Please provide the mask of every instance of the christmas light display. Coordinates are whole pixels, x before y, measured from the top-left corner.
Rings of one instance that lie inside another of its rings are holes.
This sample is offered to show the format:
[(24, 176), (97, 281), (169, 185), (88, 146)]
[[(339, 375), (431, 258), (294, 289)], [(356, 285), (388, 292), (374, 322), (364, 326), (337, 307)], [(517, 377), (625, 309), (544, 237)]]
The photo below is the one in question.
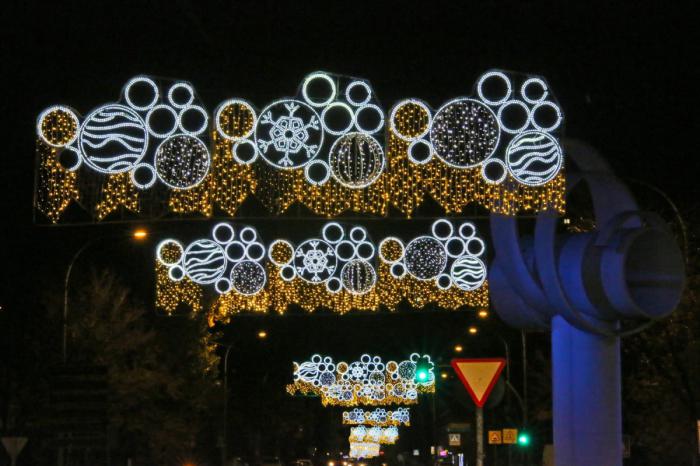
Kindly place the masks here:
[(410, 426), (410, 413), (409, 408), (402, 408), (400, 407), (393, 410), (387, 410), (383, 408), (378, 408), (371, 410), (365, 410), (361, 408), (355, 408), (348, 411), (344, 411), (342, 416), (343, 424), (354, 425), (364, 425), (385, 427), (386, 426), (398, 426), (402, 425), (406, 426)]
[(417, 404), (419, 393), (433, 393), (435, 388), (435, 379), (432, 367), (430, 367), (424, 380), (416, 379), (416, 363), (421, 357), (430, 361), (430, 356), (414, 353), (406, 361), (389, 361), (385, 364), (379, 356), (364, 355), (358, 360), (350, 363), (344, 362), (335, 363), (332, 358), (315, 355), (308, 361), (301, 363), (294, 363), (294, 383), (287, 386), (288, 393), (293, 395), (298, 392), (315, 394), (321, 397), (321, 401), (324, 406), (333, 405), (349, 406), (368, 405), (381, 406), (395, 404)]
[(350, 450), (348, 456), (355, 459), (370, 458), (378, 457), (380, 454), (380, 443), (364, 442), (350, 442)]
[(99, 106), (84, 118), (67, 106), (53, 106), (40, 113), (37, 124), (39, 170), (36, 207), (52, 222), (58, 222), (71, 201), (79, 203), (97, 220), (110, 219), (121, 207), (134, 214), (157, 216), (169, 214), (212, 216), (216, 208), (232, 216), (249, 196), (255, 195), (272, 213), (281, 213), (296, 203), (302, 204), (321, 216), (335, 216), (347, 211), (386, 215), (390, 206), (409, 216), (430, 196), (448, 213), (459, 212), (473, 202), (491, 211), (511, 215), (524, 211), (564, 210), (563, 152), (558, 140), (564, 117), (546, 82), (542, 78), (492, 70), (478, 78), (473, 97), (461, 97), (450, 100), (435, 111), (418, 99), (404, 99), (385, 113), (368, 81), (322, 72), (307, 75), (297, 96), (272, 101), (259, 114), (251, 103), (237, 97), (223, 101), (210, 116), (190, 84), (182, 81), (166, 82), (139, 75), (126, 83), (119, 101)]
[(350, 429), (349, 441), (352, 443), (355, 442), (368, 442), (382, 444), (394, 444), (398, 439), (399, 435), (397, 427), (393, 426), (385, 427), (372, 426), (374, 427), (358, 426)]
[[(324, 306), (342, 314), (352, 309), (373, 311), (381, 306), (394, 310), (404, 299), (417, 308), (432, 303), (452, 310), (462, 306), (482, 307), (488, 304), (485, 263), (479, 258), (485, 253), (485, 244), (477, 235), (475, 226), (469, 222), (454, 224), (445, 218), (433, 222), (430, 233), (410, 240), (406, 245), (398, 237), (387, 237), (376, 244), (370, 237), (365, 227), (329, 222), (322, 227), (318, 236), (300, 241), (297, 245), (283, 239), (275, 239), (267, 245), (252, 227), (234, 225), (224, 222), (216, 224), (209, 236), (184, 245), (174, 239), (167, 239), (159, 243), (156, 249), (157, 273), (164, 275), (158, 280), (178, 282), (186, 277), (196, 286), (214, 290), (219, 296), (212, 307), (213, 319), (225, 320), (235, 313), (245, 310), (261, 312), (272, 310), (283, 313), (292, 303), (310, 311)], [(167, 310), (172, 308), (172, 292), (163, 303), (157, 292), (156, 305)]]

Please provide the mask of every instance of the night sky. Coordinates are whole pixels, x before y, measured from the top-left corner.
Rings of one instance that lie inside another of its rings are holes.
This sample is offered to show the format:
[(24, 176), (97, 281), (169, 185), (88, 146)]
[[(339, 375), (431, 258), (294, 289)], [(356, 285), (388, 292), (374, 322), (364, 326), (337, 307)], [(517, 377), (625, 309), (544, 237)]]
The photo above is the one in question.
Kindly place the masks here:
[[(124, 83), (137, 73), (190, 80), (209, 110), (228, 97), (244, 97), (260, 107), (281, 96), (292, 95), (305, 74), (318, 69), (369, 79), (385, 110), (400, 98), (421, 97), (436, 108), (452, 97), (469, 94), (478, 75), (492, 67), (545, 75), (566, 116), (565, 136), (586, 140), (601, 151), (619, 175), (642, 180), (663, 190), (685, 207), (700, 194), (696, 179), (699, 165), (696, 142), (698, 127), (698, 47), (693, 39), (696, 16), (680, 2), (625, 2), (612, 7), (606, 2), (581, 2), (577, 8), (531, 2), (466, 2), (389, 2), (329, 1), (322, 3), (298, 1), (215, 2), (172, 0), (143, 2), (5, 1), (0, 28), (4, 83), (2, 102), (2, 241), (2, 306), (30, 307), (40, 289), (59, 286), (70, 255), (90, 236), (120, 231), (125, 225), (37, 226), (33, 220), (35, 120), (42, 109), (53, 104), (68, 104), (84, 115), (97, 105), (117, 99)], [(86, 256), (83, 268), (91, 261), (131, 269), (130, 282), (147, 300), (153, 287), (152, 258), (154, 244), (139, 246), (123, 244), (103, 244)], [(350, 332), (379, 327), (379, 321), (345, 318)], [(149, 224), (157, 234), (177, 234), (177, 222)], [(280, 326), (279, 319), (272, 323), (241, 323), (241, 328), (263, 325)], [(415, 324), (423, 329), (430, 320), (426, 317)], [(441, 321), (447, 336), (452, 321)], [(201, 232), (208, 231), (208, 224), (196, 223)], [(473, 319), (464, 315), (456, 326)]]

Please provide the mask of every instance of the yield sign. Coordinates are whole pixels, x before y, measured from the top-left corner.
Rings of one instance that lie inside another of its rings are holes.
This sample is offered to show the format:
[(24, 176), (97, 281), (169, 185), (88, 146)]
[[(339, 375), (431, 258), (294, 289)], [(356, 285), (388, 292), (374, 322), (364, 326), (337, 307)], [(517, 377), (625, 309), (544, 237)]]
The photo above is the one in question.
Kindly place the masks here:
[(505, 365), (505, 360), (502, 358), (489, 358), (487, 359), (452, 359), (451, 365), (467, 390), (475, 404), (479, 407), (483, 407), (499, 376)]

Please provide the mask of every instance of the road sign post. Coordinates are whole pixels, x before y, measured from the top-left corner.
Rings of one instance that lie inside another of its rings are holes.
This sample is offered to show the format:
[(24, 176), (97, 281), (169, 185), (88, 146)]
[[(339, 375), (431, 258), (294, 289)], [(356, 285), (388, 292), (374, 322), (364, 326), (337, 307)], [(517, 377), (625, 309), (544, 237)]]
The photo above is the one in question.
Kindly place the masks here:
[(476, 406), (476, 466), (483, 466), (485, 459), (484, 449), (483, 420), (483, 407), (505, 365), (505, 360), (502, 358), (487, 358), (485, 359), (453, 359), (451, 362), (452, 367), (470, 395)]

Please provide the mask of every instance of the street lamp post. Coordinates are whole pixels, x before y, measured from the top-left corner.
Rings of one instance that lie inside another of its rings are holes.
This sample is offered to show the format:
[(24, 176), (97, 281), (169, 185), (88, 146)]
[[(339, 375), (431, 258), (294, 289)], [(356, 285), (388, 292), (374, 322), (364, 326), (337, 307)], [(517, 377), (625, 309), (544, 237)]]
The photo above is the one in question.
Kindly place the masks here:
[[(72, 257), (67, 269), (64, 281), (64, 294), (62, 320), (62, 361), (64, 365), (67, 363), (68, 325), (69, 303), (69, 287), (71, 275), (75, 264), (77, 260), (82, 254), (86, 250), (100, 240), (105, 238), (104, 236), (92, 238), (85, 242), (76, 252)], [(130, 236), (139, 241), (146, 239), (149, 233), (144, 229), (136, 229)]]

